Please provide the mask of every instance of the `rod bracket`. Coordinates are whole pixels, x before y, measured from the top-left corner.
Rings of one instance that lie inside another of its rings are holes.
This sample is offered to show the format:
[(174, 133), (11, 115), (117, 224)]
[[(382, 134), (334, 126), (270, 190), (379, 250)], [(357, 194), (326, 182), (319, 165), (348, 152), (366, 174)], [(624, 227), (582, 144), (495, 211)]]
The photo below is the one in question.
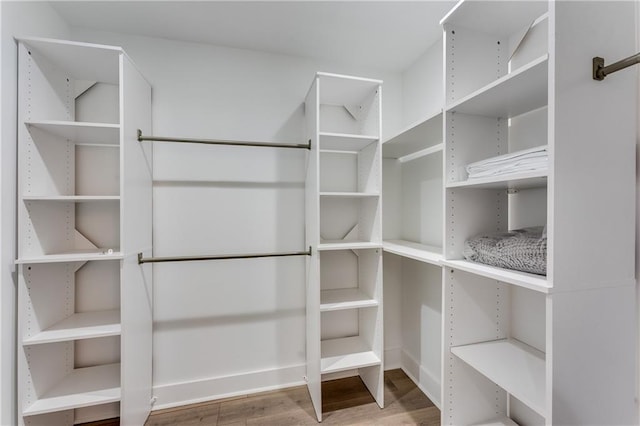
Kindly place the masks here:
[(140, 252), (137, 257), (138, 257), (138, 264), (140, 265), (144, 263), (143, 258), (143, 254), (144, 253)]
[(592, 61), (592, 65), (593, 73), (592, 75), (594, 80), (600, 81), (604, 80), (606, 76), (602, 70), (604, 67), (605, 62), (604, 58), (600, 57), (594, 57)]
[(141, 129), (137, 129), (137, 139), (140, 143), (141, 142), (143, 141), (142, 136), (142, 131)]

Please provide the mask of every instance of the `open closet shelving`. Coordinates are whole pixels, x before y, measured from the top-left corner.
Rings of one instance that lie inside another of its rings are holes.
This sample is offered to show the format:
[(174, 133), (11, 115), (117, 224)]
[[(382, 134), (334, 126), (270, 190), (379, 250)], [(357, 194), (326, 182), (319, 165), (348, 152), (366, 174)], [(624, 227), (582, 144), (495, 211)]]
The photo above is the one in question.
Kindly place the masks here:
[[(398, 236), (384, 241), (384, 251), (438, 266), (442, 258), (442, 231), (438, 221), (442, 208), (437, 196), (441, 194), (442, 178), (442, 112), (439, 111), (425, 119), (411, 125), (397, 134), (385, 140), (382, 145), (384, 159), (394, 159), (400, 171), (400, 188), (395, 188), (395, 192), (401, 194), (400, 209), (403, 215)], [(423, 185), (426, 181), (430, 184), (425, 193)], [(422, 208), (423, 200), (427, 203), (426, 209)]]
[(328, 374), (356, 370), (380, 407), (384, 407), (383, 370), (383, 329), (381, 203), (381, 81), (326, 73), (317, 73), (306, 98), (307, 134), (311, 144), (306, 183), (306, 245), (311, 247), (311, 256), (308, 262), (307, 301), (307, 380), (318, 421), (322, 420), (321, 379)]
[(151, 88), (120, 47), (48, 39), (23, 38), (19, 41), (18, 220), (18, 418), (20, 424), (70, 425), (79, 422), (119, 416), (124, 424), (142, 424), (150, 410), (151, 391), (151, 268), (137, 266), (137, 251), (151, 252), (151, 149), (136, 142), (136, 128), (150, 129)]
[[(635, 93), (632, 76), (622, 77), (606, 89), (590, 79), (589, 61), (595, 51), (622, 58), (617, 41), (633, 51), (632, 7), (622, 4), (555, 2), (493, 2), (461, 0), (442, 20), (444, 32), (444, 195), (442, 424), (544, 424), (625, 423), (633, 419), (633, 379), (624, 377), (634, 366), (626, 351), (633, 352), (633, 236), (633, 217), (620, 212), (633, 210), (633, 174), (634, 129), (616, 124), (616, 116), (632, 123), (633, 101), (621, 92)], [(464, 241), (479, 234), (532, 226), (547, 226), (547, 276), (514, 271), (463, 260)], [(548, 169), (493, 177), (468, 179), (464, 167), (470, 163), (543, 145), (549, 153)], [(596, 97), (601, 105), (610, 105), (614, 111), (585, 111), (583, 103)], [(602, 219), (616, 226), (591, 238), (585, 234), (602, 226)], [(621, 19), (623, 29), (612, 39), (611, 34), (597, 29), (615, 25)], [(600, 253), (615, 240), (616, 247), (628, 247), (629, 253)], [(604, 148), (598, 137), (614, 143)], [(599, 155), (607, 155), (607, 165), (597, 160)], [(622, 271), (606, 266), (621, 263)], [(609, 184), (616, 187), (615, 195), (606, 189)]]

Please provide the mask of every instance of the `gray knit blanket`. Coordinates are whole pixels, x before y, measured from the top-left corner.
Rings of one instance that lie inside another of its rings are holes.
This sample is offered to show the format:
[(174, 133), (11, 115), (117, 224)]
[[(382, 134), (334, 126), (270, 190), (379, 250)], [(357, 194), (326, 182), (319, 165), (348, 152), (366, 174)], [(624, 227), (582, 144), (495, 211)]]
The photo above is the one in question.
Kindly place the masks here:
[(532, 227), (501, 233), (493, 233), (481, 234), (466, 241), (463, 252), (464, 259), (498, 267), (542, 275), (546, 275), (547, 239), (545, 227)]

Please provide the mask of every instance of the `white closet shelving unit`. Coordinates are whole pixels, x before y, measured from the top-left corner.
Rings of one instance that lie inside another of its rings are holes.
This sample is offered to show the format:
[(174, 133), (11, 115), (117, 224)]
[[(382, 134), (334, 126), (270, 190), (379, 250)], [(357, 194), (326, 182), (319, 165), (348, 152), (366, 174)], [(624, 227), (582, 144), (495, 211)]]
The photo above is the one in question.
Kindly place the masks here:
[(381, 206), (381, 81), (326, 73), (317, 73), (306, 99), (307, 134), (311, 144), (306, 183), (306, 240), (312, 251), (308, 264), (307, 301), (307, 382), (318, 420), (322, 420), (321, 380), (324, 375), (352, 370), (356, 370), (380, 407), (384, 406), (383, 371), (383, 328)]
[[(591, 57), (598, 55), (615, 60), (629, 55), (635, 48), (634, 9), (633, 4), (601, 2), (518, 2), (460, 1), (443, 20), (445, 69), (444, 148), (444, 219), (442, 423), (450, 425), (487, 424), (636, 424), (634, 380), (634, 230), (636, 73), (613, 75), (605, 86), (591, 79)], [(464, 241), (477, 234), (546, 224), (548, 239), (547, 276), (534, 275), (470, 262), (463, 259)], [(463, 167), (469, 163), (545, 144), (550, 156), (548, 171), (518, 173), (497, 178), (468, 180)]]
[(121, 48), (49, 39), (23, 38), (19, 41), (18, 220), (18, 416), (20, 424), (66, 425), (108, 417), (119, 416), (123, 424), (143, 424), (151, 408), (151, 375), (152, 267), (137, 265), (137, 252), (151, 253), (151, 147), (137, 143), (137, 128), (151, 130), (151, 88)]

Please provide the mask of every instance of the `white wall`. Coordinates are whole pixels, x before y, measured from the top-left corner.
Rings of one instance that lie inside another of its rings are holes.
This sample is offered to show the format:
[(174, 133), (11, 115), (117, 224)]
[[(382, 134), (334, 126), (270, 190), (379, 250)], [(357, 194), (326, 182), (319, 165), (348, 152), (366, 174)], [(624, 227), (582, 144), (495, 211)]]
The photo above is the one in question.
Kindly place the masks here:
[[(154, 273), (154, 393), (159, 397), (155, 408), (290, 384), (302, 384), (304, 372), (305, 312), (305, 258), (269, 259), (157, 264)], [(317, 70), (383, 79), (384, 130), (396, 131), (400, 124), (401, 97), (401, 76), (372, 69), (361, 69), (307, 59), (216, 46), (73, 29), (74, 40), (121, 45), (153, 86), (153, 134), (189, 137), (299, 142), (304, 138), (304, 97)], [(304, 250), (304, 183), (307, 151), (299, 150), (166, 144), (157, 143), (154, 148), (154, 250), (155, 256)]]
[(16, 383), (15, 372), (16, 314), (15, 310), (17, 277), (15, 272), (14, 263), (16, 252), (16, 173), (17, 69), (17, 48), (13, 37), (32, 36), (59, 38), (68, 38), (70, 34), (69, 28), (66, 24), (48, 4), (39, 2), (23, 2), (1, 1), (0, 6), (1, 29), (0, 110), (1, 119), (0, 126), (1, 141), (0, 149), (0, 325), (0, 424), (5, 425), (16, 424)]
[(435, 114), (442, 108), (444, 92), (442, 85), (443, 73), (443, 44), (441, 39), (433, 44), (410, 66), (402, 73), (402, 92), (403, 112), (402, 123), (404, 127), (408, 126)]

